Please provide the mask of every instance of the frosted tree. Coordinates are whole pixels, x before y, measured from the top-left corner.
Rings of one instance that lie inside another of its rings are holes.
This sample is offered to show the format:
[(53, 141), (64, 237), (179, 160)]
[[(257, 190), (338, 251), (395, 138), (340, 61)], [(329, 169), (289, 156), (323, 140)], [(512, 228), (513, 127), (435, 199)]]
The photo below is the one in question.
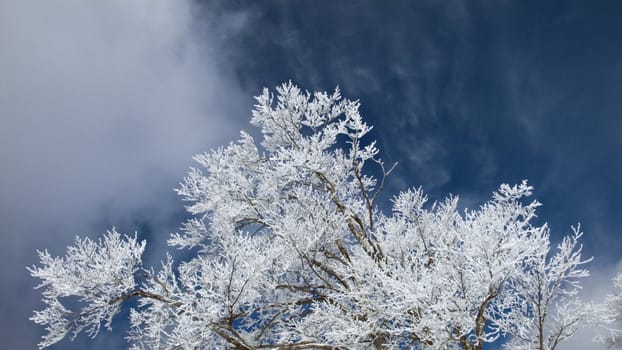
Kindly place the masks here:
[[(602, 327), (611, 338), (616, 334), (616, 330), (606, 326), (614, 321), (614, 314), (607, 305), (581, 301), (578, 296), (580, 287), (579, 279), (589, 276), (589, 270), (580, 267), (592, 259), (581, 260), (581, 247), (578, 242), (582, 234), (579, 227), (573, 229), (573, 234), (563, 238), (555, 253), (543, 255), (537, 258), (527, 271), (532, 276), (518, 284), (517, 293), (524, 298), (524, 304), (530, 312), (521, 315), (522, 319), (517, 323), (521, 331), (513, 333), (514, 338), (505, 346), (510, 349), (555, 349), (561, 341), (570, 337), (580, 328), (589, 325)], [(601, 334), (595, 339), (602, 343), (606, 342), (608, 337)]]
[(391, 213), (381, 210), (377, 201), (391, 170), (379, 158), (376, 143), (364, 140), (371, 129), (360, 117), (358, 102), (342, 98), (339, 91), (306, 93), (289, 82), (278, 87), (275, 95), (266, 90), (257, 98), (250, 122), (261, 130), (259, 143), (244, 131), (238, 141), (220, 149), (194, 157), (197, 163), (177, 190), (193, 215), (168, 242), (171, 246), (196, 250), (196, 257), (176, 264), (167, 256), (159, 270), (144, 266), (140, 259), (146, 243), (111, 230), (99, 241), (77, 239), (65, 257), (56, 258), (40, 251), (41, 265), (28, 269), (39, 280), (47, 308), (35, 312), (32, 320), (48, 329), (39, 347), (43, 348), (82, 331), (94, 337), (102, 326), (109, 328), (112, 319), (129, 299), (137, 299), (127, 338), (133, 349), (453, 349), (476, 350), (502, 338), (513, 349), (553, 349), (580, 326), (612, 322), (612, 314), (601, 306), (582, 302), (575, 294), (581, 279), (588, 275), (578, 242), (582, 233), (577, 229), (552, 252), (548, 226), (532, 224), (539, 202), (527, 200), (533, 189), (525, 182), (514, 186), (502, 185), (489, 201), (476, 210), (459, 211), (457, 196), (430, 204), (420, 187), (407, 190), (393, 197)]

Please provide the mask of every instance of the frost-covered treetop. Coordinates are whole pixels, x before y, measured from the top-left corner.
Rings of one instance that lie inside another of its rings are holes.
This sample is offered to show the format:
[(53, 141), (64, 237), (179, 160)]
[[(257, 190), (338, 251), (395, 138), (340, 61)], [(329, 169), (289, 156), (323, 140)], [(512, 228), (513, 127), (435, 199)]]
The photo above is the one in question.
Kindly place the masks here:
[(539, 202), (526, 200), (533, 192), (526, 181), (514, 186), (503, 185), (478, 209), (459, 213), (457, 196), (430, 204), (420, 187), (409, 189), (393, 197), (391, 213), (382, 212), (376, 202), (391, 171), (379, 158), (375, 142), (366, 140), (371, 127), (361, 119), (358, 102), (342, 98), (338, 89), (333, 94), (304, 92), (290, 82), (277, 87), (275, 95), (266, 89), (257, 98), (250, 122), (262, 131), (259, 142), (243, 131), (239, 140), (226, 147), (193, 157), (197, 163), (177, 190), (193, 216), (167, 243), (177, 248), (191, 248), (198, 253), (192, 259), (175, 264), (168, 256), (158, 270), (144, 266), (140, 259), (146, 243), (110, 230), (100, 241), (78, 239), (64, 257), (56, 258), (40, 251), (41, 265), (28, 269), (40, 281), (46, 307), (31, 318), (48, 329), (40, 345), (41, 349), (82, 331), (94, 337), (102, 324), (109, 329), (112, 319), (129, 299), (138, 299), (137, 307), (131, 310), (131, 327), (126, 338), (133, 349), (483, 349), (484, 345), (502, 339), (509, 349), (553, 349), (582, 325), (607, 325), (615, 316), (603, 305), (583, 302), (577, 296), (581, 278), (588, 276), (579, 241), (582, 234), (578, 227), (558, 245), (552, 248), (548, 226), (532, 224)]

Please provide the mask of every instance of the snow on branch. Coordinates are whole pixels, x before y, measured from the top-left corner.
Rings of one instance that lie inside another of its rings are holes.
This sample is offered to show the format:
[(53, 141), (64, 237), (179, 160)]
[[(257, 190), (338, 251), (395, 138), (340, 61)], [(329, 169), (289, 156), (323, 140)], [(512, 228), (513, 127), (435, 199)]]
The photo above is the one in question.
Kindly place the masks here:
[(52, 345), (71, 333), (72, 338), (82, 331), (95, 337), (102, 324), (107, 328), (126, 300), (139, 299), (130, 313), (131, 328), (127, 338), (133, 349), (446, 349), (483, 350), (485, 344), (505, 341), (507, 348), (553, 350), (583, 325), (603, 325), (613, 335), (613, 316), (602, 304), (586, 303), (577, 296), (582, 280), (589, 276), (586, 266), (590, 259), (582, 257), (581, 232), (578, 227), (553, 250), (548, 226), (533, 223), (539, 203), (529, 199), (534, 189), (525, 181), (517, 185), (504, 184), (478, 209), (459, 212), (457, 196), (429, 204), (422, 188), (406, 189), (392, 198), (392, 211), (386, 214), (376, 202), (394, 167), (385, 167), (375, 140), (368, 140), (371, 129), (359, 114), (359, 103), (342, 97), (340, 91), (308, 93), (289, 82), (257, 96), (250, 122), (262, 131), (258, 141), (243, 131), (239, 140), (216, 150), (193, 157), (197, 163), (176, 190), (192, 215), (167, 242), (176, 248), (192, 248), (195, 255), (175, 268), (169, 255), (158, 271), (141, 266), (141, 256), (146, 244), (111, 230), (98, 241), (77, 239), (64, 258), (54, 258), (46, 251), (40, 252), (41, 266), (28, 269), (39, 280), (46, 308), (35, 312), (32, 320), (48, 329), (40, 347)]
[[(136, 237), (123, 237), (113, 229), (109, 231), (98, 241), (76, 238), (75, 245), (68, 247), (66, 257), (52, 257), (47, 250), (38, 252), (43, 267), (34, 266), (28, 269), (33, 277), (39, 278), (41, 282), (36, 288), (43, 289), (43, 300), (47, 306), (44, 310), (36, 311), (31, 320), (38, 324), (45, 325), (48, 332), (39, 345), (43, 347), (56, 343), (68, 333), (72, 333), (72, 339), (83, 330), (91, 337), (96, 336), (102, 323), (109, 329), (113, 317), (118, 313), (121, 302), (131, 297), (135, 287), (135, 273), (141, 268), (141, 256), (145, 248), (146, 241), (137, 242)], [(77, 306), (75, 309), (66, 305)]]

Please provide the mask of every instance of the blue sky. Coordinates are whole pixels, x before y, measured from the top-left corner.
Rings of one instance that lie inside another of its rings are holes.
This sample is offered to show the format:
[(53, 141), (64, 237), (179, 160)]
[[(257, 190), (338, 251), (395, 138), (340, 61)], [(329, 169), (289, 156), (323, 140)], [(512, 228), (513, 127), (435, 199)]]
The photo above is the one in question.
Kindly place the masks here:
[[(192, 162), (190, 156), (236, 139), (239, 129), (247, 130), (253, 98), (264, 86), (271, 87), (289, 79), (308, 90), (331, 90), (338, 84), (346, 97), (361, 100), (363, 113), (388, 163), (400, 162), (386, 192), (388, 196), (408, 187), (421, 185), (434, 200), (451, 193), (459, 195), (465, 207), (477, 207), (503, 182), (515, 183), (526, 177), (536, 188), (535, 197), (544, 204), (538, 218), (552, 227), (555, 240), (570, 231), (570, 226), (582, 222), (586, 255), (595, 256), (592, 279), (586, 282), (586, 297), (602, 296), (621, 257), (622, 137), (622, 5), (617, 1), (376, 1), (243, 2), (239, 1), (115, 1), (92, 3), (70, 0), (55, 3), (0, 0), (0, 127), (0, 231), (4, 239), (0, 249), (0, 313), (0, 337), (5, 348), (34, 348), (42, 331), (27, 320), (33, 308), (42, 307), (24, 266), (36, 263), (35, 249), (47, 248), (60, 255), (76, 234), (95, 237), (113, 225), (125, 232), (137, 231), (152, 244), (146, 258), (155, 265), (164, 254), (164, 242), (184, 218), (183, 203), (172, 193)], [(122, 326), (97, 338), (94, 349), (117, 346)], [(84, 348), (84, 338), (62, 343), (56, 349)]]

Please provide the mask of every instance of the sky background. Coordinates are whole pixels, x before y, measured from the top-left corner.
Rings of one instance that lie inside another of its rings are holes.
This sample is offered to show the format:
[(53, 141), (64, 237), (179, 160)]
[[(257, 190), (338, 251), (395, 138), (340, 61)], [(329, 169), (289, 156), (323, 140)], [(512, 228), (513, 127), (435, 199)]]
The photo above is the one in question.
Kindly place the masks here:
[[(185, 216), (183, 205), (173, 191), (192, 164), (191, 156), (237, 139), (239, 129), (254, 132), (248, 122), (254, 96), (289, 79), (308, 91), (341, 89), (345, 98), (360, 99), (365, 120), (375, 126), (371, 136), (378, 140), (386, 163), (400, 162), (386, 189), (387, 197), (411, 186), (422, 186), (433, 200), (451, 193), (460, 196), (463, 207), (476, 208), (502, 183), (516, 183), (525, 178), (536, 188), (534, 197), (544, 204), (537, 219), (550, 225), (555, 241), (570, 232), (570, 226), (580, 222), (584, 231), (584, 254), (596, 257), (590, 265), (593, 275), (585, 284), (585, 298), (603, 297), (621, 260), (622, 194), (622, 3), (616, 1), (275, 1), (271, 2), (134, 0), (88, 1), (0, 1), (0, 282), (0, 337), (3, 349), (33, 349), (44, 331), (27, 320), (33, 310), (44, 307), (25, 267), (38, 263), (36, 249), (46, 249), (60, 256), (76, 235), (96, 237), (112, 227), (150, 240), (146, 260), (155, 266), (164, 255), (167, 236), (178, 229)], [(94, 340), (63, 341), (52, 349), (123, 349), (123, 314), (111, 333), (105, 332)], [(590, 335), (580, 335), (563, 349), (596, 348), (586, 344)]]

